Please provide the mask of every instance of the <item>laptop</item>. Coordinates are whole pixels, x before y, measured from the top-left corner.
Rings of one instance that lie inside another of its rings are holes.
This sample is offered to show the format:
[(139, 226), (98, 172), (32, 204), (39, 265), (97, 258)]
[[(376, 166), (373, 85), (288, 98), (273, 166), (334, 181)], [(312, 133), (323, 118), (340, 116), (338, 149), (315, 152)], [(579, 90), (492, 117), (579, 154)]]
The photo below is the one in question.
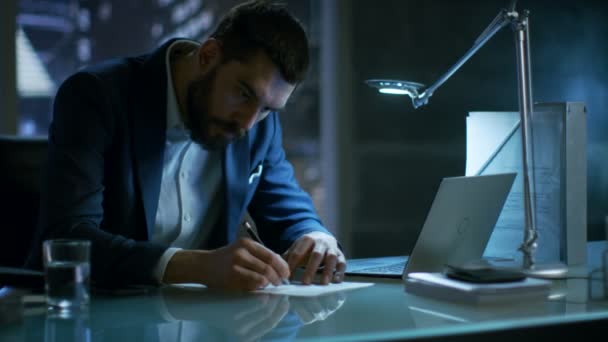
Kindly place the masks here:
[(481, 260), (485, 249), (514, 181), (516, 173), (505, 173), (488, 175), (455, 177), (443, 178), (412, 252), (409, 256), (396, 256), (347, 260), (346, 275), (397, 278), (405, 277), (412, 272), (441, 272), (447, 263), (459, 264)]

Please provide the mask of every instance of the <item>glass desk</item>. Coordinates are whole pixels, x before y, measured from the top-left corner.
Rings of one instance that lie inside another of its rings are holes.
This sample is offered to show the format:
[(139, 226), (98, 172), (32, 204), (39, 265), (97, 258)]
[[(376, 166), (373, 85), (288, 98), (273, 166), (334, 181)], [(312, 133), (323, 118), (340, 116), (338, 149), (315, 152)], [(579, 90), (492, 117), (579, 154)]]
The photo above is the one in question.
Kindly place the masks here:
[(227, 294), (201, 289), (170, 287), (155, 289), (143, 294), (115, 296), (94, 295), (87, 313), (69, 318), (54, 317), (48, 314), (43, 306), (26, 308), (22, 321), (0, 326), (0, 341), (250, 341), (317, 340), (339, 341), (432, 339), (436, 340), (497, 341), (537, 339), (555, 336), (594, 336), (592, 332), (599, 332), (599, 340), (606, 340), (608, 321), (608, 299), (604, 298), (602, 277), (594, 276), (597, 280), (574, 279), (554, 281), (550, 299), (533, 302), (516, 302), (505, 305), (469, 305), (429, 299), (408, 294), (400, 280), (352, 278), (346, 280), (375, 282), (375, 286), (311, 298), (305, 298), (252, 294)]

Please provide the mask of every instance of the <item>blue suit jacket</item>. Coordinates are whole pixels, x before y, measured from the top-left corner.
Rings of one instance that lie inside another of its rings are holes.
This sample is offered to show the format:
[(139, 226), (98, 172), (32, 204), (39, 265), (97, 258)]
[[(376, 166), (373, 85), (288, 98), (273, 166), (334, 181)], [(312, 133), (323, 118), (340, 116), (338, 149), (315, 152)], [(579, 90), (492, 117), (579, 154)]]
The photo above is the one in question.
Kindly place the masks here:
[[(92, 240), (92, 280), (100, 284), (113, 285), (154, 283), (153, 268), (167, 247), (149, 242), (148, 238), (153, 227), (158, 204), (166, 130), (166, 78), (165, 55), (171, 39), (150, 55), (114, 60), (79, 71), (62, 84), (55, 98), (53, 119), (49, 131), (49, 157), (41, 198), (40, 228), (42, 238), (82, 238)], [(215, 248), (235, 240), (240, 220), (246, 209), (250, 212), (266, 245), (278, 252), (285, 250), (296, 238), (309, 231), (326, 231), (316, 214), (309, 196), (298, 186), (282, 147), (282, 133), (277, 113), (273, 113), (248, 132), (247, 136), (227, 146), (221, 155), (226, 199), (220, 221), (211, 233), (207, 248)]]

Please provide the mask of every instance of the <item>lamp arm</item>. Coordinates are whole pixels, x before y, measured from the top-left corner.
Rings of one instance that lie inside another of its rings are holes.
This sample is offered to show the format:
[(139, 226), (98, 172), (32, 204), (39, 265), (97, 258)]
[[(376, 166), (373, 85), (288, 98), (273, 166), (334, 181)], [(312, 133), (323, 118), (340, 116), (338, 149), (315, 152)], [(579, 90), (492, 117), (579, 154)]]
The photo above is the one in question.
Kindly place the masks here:
[(534, 269), (535, 265), (534, 255), (537, 245), (536, 241), (538, 237), (535, 219), (534, 152), (532, 125), (533, 108), (530, 51), (528, 11), (524, 11), (520, 19), (514, 22), (514, 26), (516, 45), (517, 68), (518, 82), (518, 94), (520, 114), (520, 121), (522, 144), (522, 169), (524, 197), (524, 216), (525, 220), (524, 239), (522, 244), (519, 249), (523, 254), (523, 266), (525, 270), (530, 270)]
[(438, 88), (445, 82), (464, 64), (483, 46), (499, 31), (508, 24), (512, 22), (512, 18), (517, 16), (517, 13), (513, 11), (510, 12), (503, 9), (477, 39), (472, 47), (444, 74), (433, 84), (418, 95), (412, 98), (414, 108), (418, 108), (428, 103), (428, 99), (433, 95), (434, 91)]

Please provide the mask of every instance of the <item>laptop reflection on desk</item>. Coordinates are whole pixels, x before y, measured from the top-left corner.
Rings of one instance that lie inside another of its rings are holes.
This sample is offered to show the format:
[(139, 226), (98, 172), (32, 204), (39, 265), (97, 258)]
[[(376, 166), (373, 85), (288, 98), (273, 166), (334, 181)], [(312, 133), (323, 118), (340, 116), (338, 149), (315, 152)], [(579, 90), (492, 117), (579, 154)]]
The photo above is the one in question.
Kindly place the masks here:
[(409, 256), (396, 256), (347, 260), (346, 275), (394, 278), (405, 278), (410, 272), (441, 272), (446, 263), (457, 264), (481, 260), (485, 249), (515, 179), (516, 173), (504, 173), (489, 175), (454, 177), (447, 177), (442, 180), (412, 252)]

